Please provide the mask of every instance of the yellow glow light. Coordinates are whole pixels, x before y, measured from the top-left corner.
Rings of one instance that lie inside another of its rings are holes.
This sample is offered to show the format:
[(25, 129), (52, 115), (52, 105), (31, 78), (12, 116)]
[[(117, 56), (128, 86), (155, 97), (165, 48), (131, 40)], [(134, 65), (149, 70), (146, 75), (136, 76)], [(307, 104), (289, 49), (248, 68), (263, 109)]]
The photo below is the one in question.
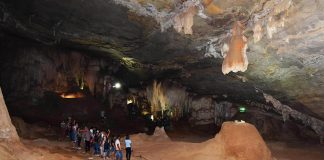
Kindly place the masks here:
[(84, 97), (84, 95), (80, 93), (76, 93), (74, 94), (70, 93), (68, 94), (64, 93), (60, 95), (61, 97), (67, 99), (80, 98)]

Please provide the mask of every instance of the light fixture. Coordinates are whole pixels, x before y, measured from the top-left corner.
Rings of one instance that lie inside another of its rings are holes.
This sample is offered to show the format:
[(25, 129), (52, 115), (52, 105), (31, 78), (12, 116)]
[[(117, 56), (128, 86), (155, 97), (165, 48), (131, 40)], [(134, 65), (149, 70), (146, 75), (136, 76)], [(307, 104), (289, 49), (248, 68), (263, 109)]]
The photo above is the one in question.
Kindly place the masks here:
[(121, 88), (121, 84), (118, 82), (116, 82), (113, 87), (113, 88), (120, 89)]
[(239, 112), (243, 113), (246, 112), (246, 108), (242, 106), (239, 107)]
[(150, 118), (153, 122), (154, 120), (154, 116), (152, 115), (151, 114)]
[(127, 104), (129, 104), (133, 103), (133, 100), (129, 99), (127, 100)]

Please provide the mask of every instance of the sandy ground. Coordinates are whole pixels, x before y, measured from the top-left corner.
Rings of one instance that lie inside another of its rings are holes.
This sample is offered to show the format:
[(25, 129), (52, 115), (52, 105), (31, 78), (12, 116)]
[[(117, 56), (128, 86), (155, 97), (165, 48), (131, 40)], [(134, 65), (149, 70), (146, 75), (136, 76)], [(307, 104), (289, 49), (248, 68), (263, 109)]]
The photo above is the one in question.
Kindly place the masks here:
[[(39, 157), (43, 157), (43, 159), (60, 158), (66, 159), (85, 160), (92, 158), (96, 160), (101, 160), (102, 158), (95, 157), (89, 154), (84, 154), (82, 150), (76, 150), (71, 147), (73, 145), (69, 142), (49, 141), (43, 139), (39, 139), (35, 140), (23, 140), (24, 144), (33, 151), (39, 152), (43, 155), (33, 155)], [(298, 143), (294, 144), (289, 143), (289, 144), (281, 142), (267, 142), (273, 156), (278, 160), (324, 160), (324, 146), (319, 145), (303, 144)], [(182, 142), (177, 141), (167, 142), (163, 142), (149, 143), (143, 146), (143, 144), (139, 144), (134, 140), (132, 141), (137, 145), (134, 145), (134, 152), (132, 158), (134, 160), (146, 160), (144, 159), (152, 160), (156, 160), (155, 151), (160, 150), (170, 151), (170, 149), (164, 149), (167, 148), (175, 148), (173, 147), (182, 148), (192, 148), (190, 147), (185, 147), (188, 145), (196, 145), (196, 143)], [(162, 156), (161, 159), (167, 158), (172, 159), (171, 157)], [(195, 152), (195, 149), (191, 150), (187, 150), (186, 152)], [(9, 160), (3, 157), (0, 160)], [(165, 151), (160, 151), (158, 152), (162, 153)], [(123, 155), (125, 156), (125, 151)], [(185, 152), (181, 154), (186, 154)], [(28, 160), (27, 158), (24, 160)]]
[(277, 158), (279, 160), (324, 160), (324, 145), (316, 144), (311, 144), (298, 142), (294, 143), (292, 142), (288, 143), (278, 142), (267, 142), (267, 144), (271, 151), (273, 156)]
[[(262, 139), (253, 133), (253, 129), (249, 126), (243, 126), (243, 132), (238, 132), (236, 127), (242, 128), (242, 126), (232, 126), (220, 132), (216, 137), (203, 142), (195, 143), (199, 138), (199, 137), (194, 138), (193, 142), (189, 142), (193, 139), (193, 136), (183, 137), (179, 140), (170, 139), (163, 129), (157, 129), (153, 135), (149, 136), (145, 134), (130, 135), (133, 142), (133, 151), (132, 160), (178, 160), (182, 159), (199, 160), (203, 159), (206, 160), (238, 160), (236, 159), (244, 160), (261, 159), (265, 160), (267, 158), (260, 158), (260, 156), (266, 157), (268, 152), (266, 146), (268, 146), (273, 157), (277, 160), (324, 160), (324, 146), (318, 144), (297, 143), (269, 142), (263, 145)], [(90, 159), (99, 160), (103, 158), (83, 153), (83, 150), (77, 150), (72, 148), (72, 143), (65, 141), (50, 141), (46, 139), (39, 139), (29, 140), (23, 139), (20, 144), (11, 144), (0, 142), (0, 160), (85, 160)], [(231, 137), (239, 135), (243, 135), (243, 139)], [(125, 160), (125, 150), (123, 155)], [(122, 138), (122, 146), (124, 146)], [(244, 147), (240, 146), (244, 143)], [(228, 134), (234, 132), (234, 134)]]

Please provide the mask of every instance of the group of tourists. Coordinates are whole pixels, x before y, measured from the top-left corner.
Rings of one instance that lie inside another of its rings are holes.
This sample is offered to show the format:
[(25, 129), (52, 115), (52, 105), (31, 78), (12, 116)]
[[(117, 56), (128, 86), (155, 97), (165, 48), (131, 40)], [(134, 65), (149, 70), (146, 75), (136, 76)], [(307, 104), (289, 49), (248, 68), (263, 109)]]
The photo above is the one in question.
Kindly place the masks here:
[[(104, 159), (112, 158), (116, 157), (116, 160), (123, 160), (123, 147), (121, 146), (120, 139), (121, 138), (119, 135), (115, 136), (111, 136), (110, 130), (100, 130), (96, 128), (92, 127), (88, 128), (86, 125), (84, 128), (79, 127), (78, 123), (70, 117), (65, 121), (61, 122), (62, 136), (65, 137), (67, 136), (73, 143), (73, 148), (80, 150), (82, 145), (84, 149), (84, 153), (90, 153), (92, 147), (94, 156), (100, 156)], [(131, 149), (132, 143), (128, 134), (125, 138), (126, 160), (130, 160), (131, 156), (132, 148)]]

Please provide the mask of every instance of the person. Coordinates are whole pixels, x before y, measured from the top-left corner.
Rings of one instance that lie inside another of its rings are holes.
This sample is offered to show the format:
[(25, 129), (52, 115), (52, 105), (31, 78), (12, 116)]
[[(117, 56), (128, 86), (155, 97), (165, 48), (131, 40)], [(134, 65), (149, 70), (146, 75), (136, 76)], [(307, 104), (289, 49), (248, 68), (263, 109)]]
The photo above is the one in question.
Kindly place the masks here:
[(81, 141), (82, 137), (80, 128), (78, 126), (77, 131), (77, 149), (81, 149)]
[(94, 154), (95, 156), (99, 156), (100, 154), (99, 142), (100, 134), (99, 130), (97, 130), (95, 131), (94, 132), (93, 142), (94, 146)]
[(132, 150), (131, 147), (132, 143), (130, 139), (130, 136), (128, 135), (127, 134), (125, 139), (126, 153), (126, 159), (129, 160), (131, 159), (131, 154)]
[(74, 122), (73, 127), (72, 125), (71, 135), (72, 141), (75, 145), (76, 148), (77, 146), (77, 133), (78, 123)]
[(106, 135), (106, 138), (104, 142), (104, 157), (102, 158), (106, 159), (106, 157), (109, 157), (110, 147), (109, 139), (110, 137), (109, 138), (110, 132), (109, 128)]
[(72, 125), (72, 118), (70, 117), (69, 116), (66, 124), (66, 136), (70, 138), (71, 140), (71, 132), (70, 134), (71, 131), (72, 126), (71, 128)]
[(116, 151), (115, 156), (116, 156), (116, 160), (122, 160), (123, 157), (122, 152), (121, 146), (119, 138), (121, 137), (119, 136), (117, 136), (115, 142), (115, 147)]
[(73, 122), (70, 123), (68, 127), (69, 127), (69, 137), (72, 142), (76, 141), (75, 140), (74, 137), (75, 139), (74, 131), (74, 129), (73, 131), (75, 124), (76, 126), (76, 122), (74, 119)]
[(85, 146), (84, 144), (85, 149), (85, 153), (89, 152), (90, 150), (90, 148), (91, 134), (89, 129), (86, 125), (84, 129), (84, 130), (79, 131), (83, 133), (83, 136), (85, 140)]
[(115, 157), (115, 136), (112, 136), (111, 138), (111, 142), (110, 143), (111, 147), (110, 152), (112, 153), (112, 157)]
[(66, 135), (66, 124), (64, 120), (60, 123), (61, 132), (61, 136), (60, 140), (64, 140), (64, 139)]
[(100, 136), (99, 142), (100, 152), (101, 157), (105, 159), (104, 145), (106, 141), (106, 135), (105, 131), (101, 131)]

